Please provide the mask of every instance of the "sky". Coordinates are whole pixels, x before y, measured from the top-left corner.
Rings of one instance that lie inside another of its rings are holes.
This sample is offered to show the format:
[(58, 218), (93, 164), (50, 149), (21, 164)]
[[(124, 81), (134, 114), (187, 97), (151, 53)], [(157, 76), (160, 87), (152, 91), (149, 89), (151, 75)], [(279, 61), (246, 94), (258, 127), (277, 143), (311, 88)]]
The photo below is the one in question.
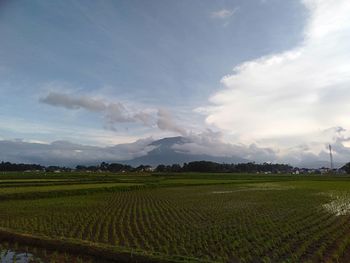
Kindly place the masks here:
[(150, 149), (149, 144), (152, 140), (179, 135), (192, 139), (191, 143), (173, 146), (177, 151), (224, 156), (237, 155), (253, 161), (282, 162), (294, 164), (328, 159), (327, 146), (332, 144), (336, 162), (350, 161), (350, 106), (348, 102), (350, 98), (350, 2), (346, 0), (190, 0), (184, 0), (44, 1), (2, 0), (0, 7), (0, 160), (31, 162), (35, 156), (42, 156), (53, 162), (63, 156), (81, 161), (102, 159), (113, 156), (117, 161), (145, 155)]

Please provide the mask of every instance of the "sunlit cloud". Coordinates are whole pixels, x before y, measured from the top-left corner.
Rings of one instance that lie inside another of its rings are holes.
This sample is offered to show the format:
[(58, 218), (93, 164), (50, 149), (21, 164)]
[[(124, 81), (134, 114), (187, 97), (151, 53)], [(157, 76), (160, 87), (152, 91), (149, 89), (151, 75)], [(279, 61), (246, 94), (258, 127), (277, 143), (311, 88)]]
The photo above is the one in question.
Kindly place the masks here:
[(337, 133), (331, 133), (325, 137), (323, 131), (335, 127), (350, 128), (350, 106), (348, 102), (350, 98), (350, 54), (349, 50), (350, 42), (350, 20), (348, 19), (350, 11), (350, 2), (346, 0), (327, 1), (321, 0), (306, 0), (302, 2), (310, 14), (304, 30), (304, 40), (296, 47), (281, 53), (272, 54), (253, 60), (245, 62), (235, 67), (233, 73), (223, 77), (221, 81), (224, 87), (209, 98), (211, 106), (201, 108), (196, 111), (207, 115), (206, 120), (207, 124), (213, 125), (230, 134), (234, 134), (240, 142), (251, 143), (256, 142), (265, 145), (284, 148), (289, 150), (302, 144), (307, 144), (313, 149), (315, 154), (320, 153), (320, 146), (323, 150), (326, 144), (335, 142)]

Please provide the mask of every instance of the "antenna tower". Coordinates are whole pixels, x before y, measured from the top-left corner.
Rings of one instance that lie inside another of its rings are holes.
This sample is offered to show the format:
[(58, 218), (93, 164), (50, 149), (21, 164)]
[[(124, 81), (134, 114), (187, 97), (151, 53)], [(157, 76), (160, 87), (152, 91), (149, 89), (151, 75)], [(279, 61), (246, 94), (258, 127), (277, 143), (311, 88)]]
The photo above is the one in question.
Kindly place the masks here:
[(331, 145), (329, 143), (329, 150), (330, 158), (330, 162), (331, 170), (335, 169), (334, 168), (333, 158), (332, 149)]

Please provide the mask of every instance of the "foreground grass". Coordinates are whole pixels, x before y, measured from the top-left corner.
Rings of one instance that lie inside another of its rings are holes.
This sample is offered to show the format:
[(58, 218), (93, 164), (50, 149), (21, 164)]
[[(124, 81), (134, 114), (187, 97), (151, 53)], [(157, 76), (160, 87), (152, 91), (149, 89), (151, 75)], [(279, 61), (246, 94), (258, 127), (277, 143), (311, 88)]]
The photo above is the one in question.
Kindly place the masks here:
[[(328, 262), (347, 262), (350, 239), (349, 215), (345, 204), (349, 199), (350, 180), (346, 178), (320, 177), (262, 176), (219, 174), (179, 174), (181, 175), (133, 176), (106, 175), (110, 181), (111, 188), (102, 187), (100, 192), (91, 191), (84, 195), (78, 193), (70, 196), (58, 195), (54, 198), (25, 198), (32, 195), (33, 191), (52, 192), (52, 187), (66, 191), (76, 191), (75, 187), (84, 188), (94, 186), (85, 183), (86, 178), (81, 178), (80, 183), (69, 189), (65, 186), (31, 186), (23, 187), (21, 200), (3, 200), (0, 204), (0, 236), (12, 236), (23, 241), (31, 242), (35, 239), (38, 245), (50, 244), (73, 252), (80, 247), (87, 251), (98, 251), (96, 255), (101, 257), (122, 256), (118, 259), (133, 260), (145, 261), (145, 256), (150, 260), (176, 261), (227, 262)], [(18, 192), (19, 186), (8, 188), (0, 188), (0, 196), (10, 189)], [(130, 188), (130, 180), (144, 187)], [(337, 214), (337, 205), (346, 211)], [(89, 179), (97, 180), (95, 175)], [(122, 191), (123, 187), (129, 191)]]

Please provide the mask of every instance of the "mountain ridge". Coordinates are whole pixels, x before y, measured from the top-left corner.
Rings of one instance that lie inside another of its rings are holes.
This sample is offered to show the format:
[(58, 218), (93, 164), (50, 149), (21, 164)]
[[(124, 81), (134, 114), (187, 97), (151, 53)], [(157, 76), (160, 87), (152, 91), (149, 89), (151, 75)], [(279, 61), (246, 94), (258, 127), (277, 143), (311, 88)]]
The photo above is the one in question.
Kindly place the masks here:
[(179, 145), (192, 142), (189, 138), (179, 136), (177, 137), (171, 137), (163, 138), (152, 142), (148, 145), (157, 147), (147, 153), (146, 155), (134, 158), (130, 160), (126, 160), (121, 163), (123, 163), (135, 166), (142, 165), (140, 164), (155, 166), (160, 164), (169, 165), (177, 163), (178, 164), (182, 164), (187, 162), (196, 161), (211, 161), (221, 163), (234, 163), (247, 162), (249, 161), (238, 156), (227, 157), (223, 157), (213, 156), (206, 154), (195, 154), (180, 152), (174, 149), (173, 146), (177, 144)]

